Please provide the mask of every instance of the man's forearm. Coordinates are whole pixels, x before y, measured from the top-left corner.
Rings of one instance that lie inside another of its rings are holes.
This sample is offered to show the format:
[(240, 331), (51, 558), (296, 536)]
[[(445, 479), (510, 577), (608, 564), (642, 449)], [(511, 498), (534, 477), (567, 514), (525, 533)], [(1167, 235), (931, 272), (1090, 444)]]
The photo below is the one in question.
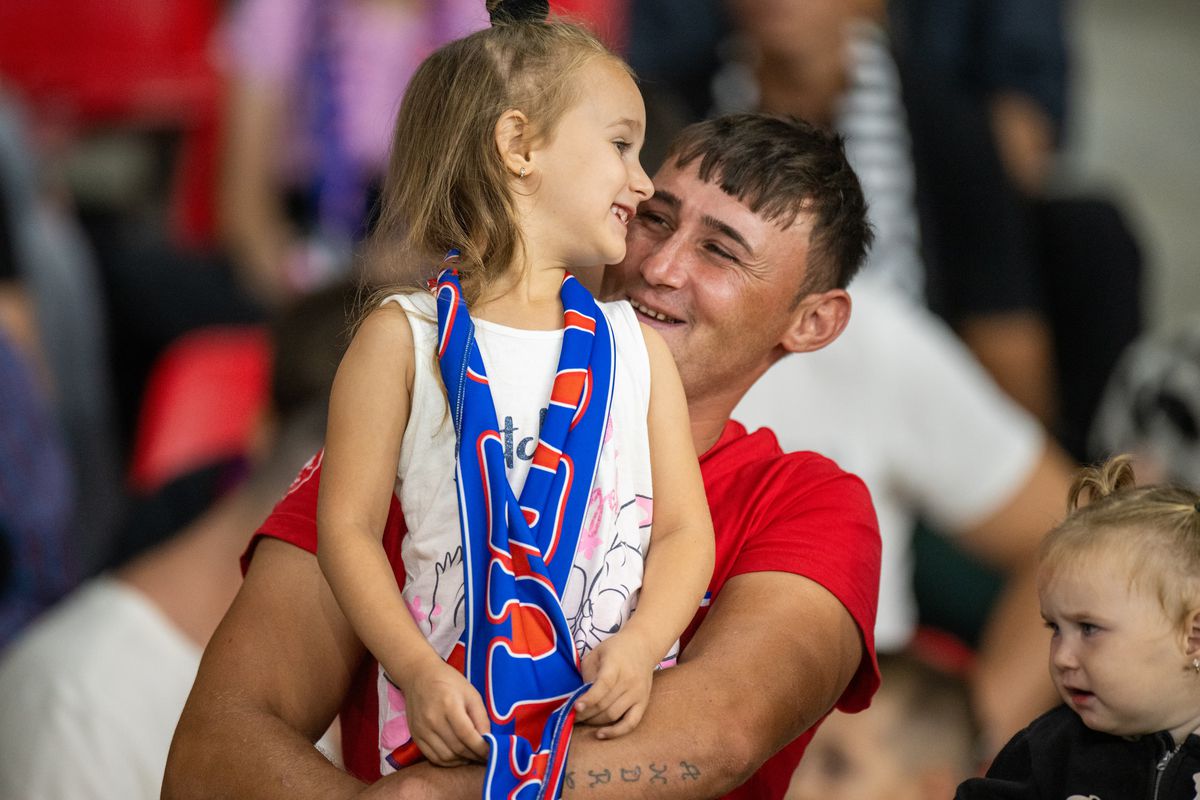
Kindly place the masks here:
[(296, 800), (302, 796), (331, 800), (357, 797), (365, 785), (333, 765), (307, 739), (277, 717), (265, 712), (232, 711), (221, 714), (219, 719), (185, 718), (177, 731), (162, 789), (162, 800), (180, 800), (253, 797), (262, 799)]
[[(684, 664), (657, 675), (646, 715), (635, 731), (615, 739), (596, 739), (594, 726), (575, 727), (564, 781), (563, 798), (586, 797), (593, 800), (636, 797), (679, 798), (718, 797), (743, 782), (772, 751), (770, 746), (761, 747), (759, 758), (749, 754), (753, 749), (750, 739), (715, 723), (716, 707), (728, 703), (727, 692), (716, 698), (695, 691), (696, 682), (703, 677)], [(446, 769), (420, 764), (381, 782), (361, 796), (407, 800), (450, 798), (473, 800), (480, 796), (484, 778), (484, 768), (475, 766)]]
[(180, 718), (168, 760), (162, 796), (170, 800), (197, 798), (328, 799), (356, 796), (363, 785), (327, 761), (312, 743), (333, 719), (364, 653), (339, 609), (312, 555), (278, 541), (261, 542), (240, 593), (210, 642), (200, 666), (195, 685)]
[[(765, 760), (821, 719), (834, 704), (856, 671), (863, 652), (857, 628), (843, 606), (820, 586), (798, 576), (781, 573), (755, 573), (730, 580), (678, 666), (657, 674), (645, 718), (633, 732), (615, 739), (596, 740), (590, 727), (575, 728), (564, 787), (564, 798), (690, 798), (719, 797), (747, 780)], [(419, 764), (372, 788), (370, 797), (416, 800), (427, 798), (478, 798), (484, 773), (477, 767), (443, 770)]]
[(657, 675), (648, 710), (637, 730), (617, 739), (595, 739), (594, 728), (577, 727), (565, 775), (564, 797), (617, 798), (636, 796), (659, 797), (717, 797), (743, 783), (776, 748), (734, 724), (728, 729), (716, 721), (730, 713), (731, 691), (721, 691), (705, 680), (703, 663), (684, 664)]

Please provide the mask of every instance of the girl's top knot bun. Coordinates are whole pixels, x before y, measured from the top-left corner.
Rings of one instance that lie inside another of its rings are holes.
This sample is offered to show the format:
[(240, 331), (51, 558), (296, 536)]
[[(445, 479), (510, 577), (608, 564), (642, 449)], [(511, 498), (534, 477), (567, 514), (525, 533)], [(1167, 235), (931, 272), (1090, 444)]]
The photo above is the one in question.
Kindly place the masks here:
[(1068, 513), (1079, 507), (1084, 495), (1092, 502), (1104, 499), (1122, 491), (1133, 488), (1136, 484), (1131, 455), (1126, 454), (1115, 456), (1100, 466), (1083, 468), (1076, 478), (1068, 497)]
[(492, 25), (531, 22), (545, 22), (549, 14), (549, 0), (487, 0), (486, 5)]

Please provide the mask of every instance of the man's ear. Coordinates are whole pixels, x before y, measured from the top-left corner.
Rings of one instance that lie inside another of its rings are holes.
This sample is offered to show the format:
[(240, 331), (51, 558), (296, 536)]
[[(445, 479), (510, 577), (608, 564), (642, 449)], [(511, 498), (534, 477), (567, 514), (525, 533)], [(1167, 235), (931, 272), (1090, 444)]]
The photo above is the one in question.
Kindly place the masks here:
[(843, 289), (834, 289), (824, 292), (809, 294), (801, 300), (793, 314), (792, 322), (782, 338), (781, 345), (789, 352), (811, 352), (823, 348), (839, 337), (849, 322), (852, 305), (849, 293)]
[(526, 116), (519, 110), (509, 109), (501, 115), (494, 128), (494, 141), (505, 168), (513, 178), (520, 179), (529, 177), (532, 173), (531, 150), (532, 128)]

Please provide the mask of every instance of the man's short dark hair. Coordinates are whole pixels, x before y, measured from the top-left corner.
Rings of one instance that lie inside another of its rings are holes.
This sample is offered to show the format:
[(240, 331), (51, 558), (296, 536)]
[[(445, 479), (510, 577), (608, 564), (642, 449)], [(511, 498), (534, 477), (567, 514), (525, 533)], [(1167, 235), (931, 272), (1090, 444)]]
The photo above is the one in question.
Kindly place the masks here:
[(687, 127), (674, 140), (665, 159), (681, 169), (699, 159), (698, 175), (704, 181), (714, 183), (756, 213), (786, 229), (802, 212), (811, 216), (813, 224), (810, 236), (809, 273), (802, 285), (802, 294), (847, 286), (861, 265), (873, 238), (860, 182), (847, 161), (842, 138), (796, 118), (754, 113), (728, 114)]

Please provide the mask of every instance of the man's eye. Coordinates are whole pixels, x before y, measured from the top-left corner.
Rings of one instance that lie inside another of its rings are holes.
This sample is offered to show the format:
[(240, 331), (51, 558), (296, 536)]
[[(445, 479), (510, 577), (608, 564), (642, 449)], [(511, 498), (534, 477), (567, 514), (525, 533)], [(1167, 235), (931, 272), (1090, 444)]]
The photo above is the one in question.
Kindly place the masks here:
[(666, 220), (660, 215), (654, 212), (645, 210), (639, 210), (635, 218), (647, 224), (658, 226), (665, 226)]
[(1051, 631), (1053, 636), (1057, 636), (1059, 632), (1058, 624), (1051, 622), (1047, 621), (1043, 623), (1047, 629)]
[(1093, 623), (1085, 622), (1081, 622), (1079, 627), (1081, 632), (1085, 637), (1093, 635), (1100, 632), (1101, 628)]
[(718, 245), (710, 244), (705, 246), (707, 250), (723, 260), (730, 261), (736, 260), (733, 255)]

